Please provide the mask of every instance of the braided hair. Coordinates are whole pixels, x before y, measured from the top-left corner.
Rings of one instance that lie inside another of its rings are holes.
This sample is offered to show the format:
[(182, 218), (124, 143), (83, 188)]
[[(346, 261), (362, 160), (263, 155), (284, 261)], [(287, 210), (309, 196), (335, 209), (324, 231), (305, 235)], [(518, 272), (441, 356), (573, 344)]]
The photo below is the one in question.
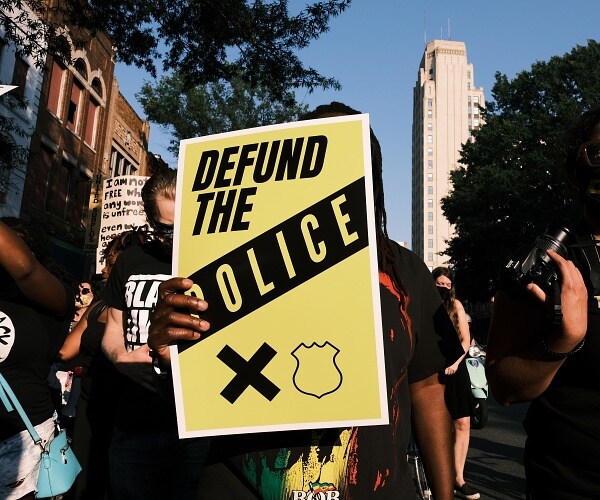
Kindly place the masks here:
[[(404, 304), (406, 294), (405, 289), (395, 263), (396, 259), (393, 248), (393, 244), (387, 233), (387, 219), (385, 206), (382, 171), (382, 156), (380, 144), (372, 129), (370, 129), (371, 158), (372, 168), (373, 189), (375, 216), (377, 253), (379, 270), (388, 275), (401, 298), (400, 302)], [(360, 112), (340, 102), (333, 101), (329, 104), (320, 105), (303, 116), (302, 120), (322, 118), (330, 116), (349, 115), (360, 114)]]

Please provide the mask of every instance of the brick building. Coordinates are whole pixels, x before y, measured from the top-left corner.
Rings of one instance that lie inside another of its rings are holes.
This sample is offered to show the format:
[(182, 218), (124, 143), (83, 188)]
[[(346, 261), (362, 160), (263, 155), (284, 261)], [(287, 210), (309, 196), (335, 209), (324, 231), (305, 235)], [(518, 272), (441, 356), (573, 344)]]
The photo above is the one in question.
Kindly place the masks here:
[(149, 124), (138, 116), (118, 90), (118, 84), (115, 78), (114, 48), (108, 36), (101, 33), (93, 37), (79, 31), (73, 39), (78, 41), (72, 57), (74, 63), (67, 67), (51, 57), (47, 61), (41, 92), (36, 126), (31, 139), (30, 153), (26, 173), (20, 216), (36, 222), (46, 229), (54, 245), (54, 256), (76, 277), (86, 276), (89, 262), (84, 253), (85, 222), (92, 177), (98, 172), (104, 177), (128, 174), (147, 175)]

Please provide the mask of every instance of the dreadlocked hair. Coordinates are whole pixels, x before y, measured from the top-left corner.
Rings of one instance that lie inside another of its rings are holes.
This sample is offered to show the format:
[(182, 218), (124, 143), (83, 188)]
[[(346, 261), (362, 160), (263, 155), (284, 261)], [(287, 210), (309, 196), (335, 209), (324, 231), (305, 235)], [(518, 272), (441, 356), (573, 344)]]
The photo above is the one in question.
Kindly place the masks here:
[[(399, 294), (401, 302), (404, 306), (406, 291), (399, 273), (395, 264), (396, 259), (392, 242), (388, 236), (382, 173), (382, 156), (380, 144), (372, 129), (370, 129), (371, 158), (374, 202), (376, 239), (378, 263), (379, 270), (389, 276), (396, 290)], [(340, 102), (333, 101), (329, 104), (320, 105), (300, 118), (303, 120), (314, 119), (330, 116), (360, 114), (360, 112)]]

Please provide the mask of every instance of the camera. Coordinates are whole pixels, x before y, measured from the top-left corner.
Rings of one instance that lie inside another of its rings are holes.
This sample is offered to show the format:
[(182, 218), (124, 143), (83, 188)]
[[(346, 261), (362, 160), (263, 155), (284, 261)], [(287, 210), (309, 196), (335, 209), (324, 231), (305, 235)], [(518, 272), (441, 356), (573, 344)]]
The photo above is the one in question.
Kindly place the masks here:
[(535, 240), (533, 248), (526, 248), (512, 257), (503, 270), (503, 281), (509, 290), (520, 289), (521, 293), (529, 283), (534, 283), (548, 294), (554, 294), (555, 286), (560, 283), (560, 278), (556, 268), (546, 251), (551, 249), (564, 258), (567, 258), (568, 247), (574, 240), (572, 233), (565, 227), (551, 223), (542, 235)]

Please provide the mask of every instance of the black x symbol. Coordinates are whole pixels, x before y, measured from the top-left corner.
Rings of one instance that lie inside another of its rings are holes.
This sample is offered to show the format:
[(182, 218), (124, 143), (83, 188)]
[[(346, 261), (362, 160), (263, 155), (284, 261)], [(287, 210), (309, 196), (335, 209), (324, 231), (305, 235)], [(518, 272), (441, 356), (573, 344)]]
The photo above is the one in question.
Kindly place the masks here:
[(271, 402), (277, 394), (281, 390), (260, 372), (270, 362), (277, 353), (272, 347), (265, 343), (263, 343), (256, 353), (247, 361), (226, 344), (216, 357), (223, 362), (237, 374), (223, 390), (220, 394), (231, 403), (233, 404), (238, 398), (249, 386), (253, 387), (267, 399)]

